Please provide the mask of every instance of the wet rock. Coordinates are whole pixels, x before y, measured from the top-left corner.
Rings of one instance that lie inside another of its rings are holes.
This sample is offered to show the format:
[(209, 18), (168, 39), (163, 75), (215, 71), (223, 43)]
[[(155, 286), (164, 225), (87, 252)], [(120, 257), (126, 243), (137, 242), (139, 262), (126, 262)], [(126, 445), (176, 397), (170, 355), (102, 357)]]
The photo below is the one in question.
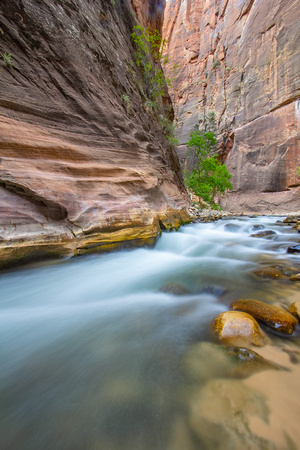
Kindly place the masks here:
[(293, 275), (290, 277), (291, 282), (292, 281), (300, 281), (300, 273)]
[(264, 230), (266, 228), (262, 225), (255, 225), (252, 227), (252, 231)]
[(297, 216), (287, 216), (283, 221), (283, 223), (297, 223), (299, 221), (299, 217)]
[(256, 270), (255, 270), (251, 273), (262, 278), (271, 278), (275, 279), (282, 278), (286, 278), (284, 274), (278, 268), (268, 267), (269, 268), (264, 268)]
[(295, 245), (297, 246), (292, 246), (288, 247), (287, 252), (288, 253), (300, 253), (300, 245)]
[(293, 315), (283, 309), (276, 306), (270, 305), (257, 300), (247, 299), (239, 300), (232, 303), (232, 308), (235, 310), (241, 311), (249, 314), (256, 319), (261, 321), (270, 327), (279, 332), (286, 334), (292, 334), (297, 324), (297, 320), (293, 316)]
[(275, 232), (271, 230), (262, 230), (264, 231), (260, 231), (256, 233), (254, 233), (249, 236), (254, 237), (260, 238), (261, 237), (266, 237), (276, 235), (276, 232)]
[(180, 284), (175, 282), (173, 283), (169, 283), (164, 285), (160, 290), (160, 292), (167, 293), (169, 293), (173, 295), (187, 295), (191, 293), (187, 288)]
[(216, 338), (225, 344), (246, 347), (253, 345), (262, 346), (268, 342), (268, 339), (253, 317), (245, 312), (232, 311), (228, 311), (220, 314), (213, 322), (213, 330)]
[(283, 368), (278, 365), (266, 359), (254, 351), (246, 348), (234, 346), (226, 347), (225, 348), (228, 354), (231, 358), (232, 362), (235, 362), (236, 365), (235, 376), (246, 377), (255, 372), (262, 370), (271, 369), (275, 369), (280, 370)]
[(298, 318), (299, 321), (300, 317), (300, 302), (296, 302), (292, 303), (289, 307), (289, 312)]

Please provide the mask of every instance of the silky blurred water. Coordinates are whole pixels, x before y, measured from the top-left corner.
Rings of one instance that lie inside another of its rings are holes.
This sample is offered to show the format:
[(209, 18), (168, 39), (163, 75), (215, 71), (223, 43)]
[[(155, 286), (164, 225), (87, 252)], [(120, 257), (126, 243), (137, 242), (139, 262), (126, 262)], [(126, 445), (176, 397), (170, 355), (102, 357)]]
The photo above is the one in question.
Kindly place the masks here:
[[(33, 266), (0, 275), (0, 322), (1, 344), (0, 353), (1, 425), (0, 448), (4, 450), (78, 450), (159, 450), (174, 450), (174, 436), (177, 420), (189, 417), (188, 398), (191, 381), (183, 368), (182, 362), (191, 345), (199, 341), (211, 341), (210, 324), (213, 318), (229, 308), (231, 301), (240, 298), (254, 298), (284, 304), (288, 296), (297, 296), (296, 283), (255, 279), (250, 273), (261, 264), (300, 268), (300, 256), (286, 254), (287, 247), (297, 243), (299, 236), (290, 226), (277, 223), (278, 217), (259, 217), (226, 220), (213, 223), (188, 225), (173, 233), (164, 233), (153, 249), (140, 249), (83, 257), (51, 265)], [(214, 448), (190, 436), (182, 449)], [(183, 296), (168, 292), (170, 283), (180, 284), (187, 291)], [(274, 235), (264, 238), (250, 237), (260, 228), (276, 231)], [(208, 375), (210, 379), (222, 376), (218, 367), (218, 374), (213, 368)]]

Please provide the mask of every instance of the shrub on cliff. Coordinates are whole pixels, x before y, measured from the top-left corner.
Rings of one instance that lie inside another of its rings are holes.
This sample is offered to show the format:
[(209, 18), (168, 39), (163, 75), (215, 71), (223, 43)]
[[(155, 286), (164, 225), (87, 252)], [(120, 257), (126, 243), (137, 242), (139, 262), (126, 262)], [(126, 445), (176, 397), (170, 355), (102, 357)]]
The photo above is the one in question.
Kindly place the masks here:
[(162, 98), (166, 85), (170, 85), (170, 80), (166, 78), (161, 67), (161, 62), (167, 63), (167, 58), (163, 58), (163, 53), (166, 40), (162, 40), (161, 35), (157, 29), (153, 33), (148, 29), (138, 25), (133, 28), (131, 36), (132, 41), (136, 47), (136, 65), (141, 68), (142, 76), (142, 81), (139, 83), (141, 92), (145, 99), (145, 106), (156, 114), (158, 120), (162, 126), (164, 133), (172, 147), (179, 143), (175, 133), (175, 127), (170, 118), (167, 110), (167, 106), (163, 103)]
[(164, 45), (164, 41), (161, 40), (161, 36), (158, 30), (151, 32), (147, 27), (146, 29), (140, 25), (134, 27), (131, 37), (132, 42), (135, 43), (137, 49), (136, 54), (136, 65), (141, 68), (146, 89), (146, 93), (149, 99), (156, 101), (163, 95), (165, 85), (170, 84), (170, 80), (164, 76), (164, 74), (160, 66), (160, 62), (162, 61), (162, 56)]
[(228, 171), (225, 165), (221, 163), (213, 153), (216, 152), (217, 141), (216, 132), (216, 121), (212, 112), (208, 117), (205, 117), (203, 128), (201, 130), (197, 129), (191, 133), (187, 146), (189, 149), (188, 156), (191, 160), (192, 168), (190, 172), (185, 172), (184, 177), (185, 182), (188, 188), (192, 189), (196, 195), (209, 204), (214, 208), (220, 208), (215, 202), (215, 196), (224, 194), (229, 189), (233, 189), (230, 181), (231, 175)]

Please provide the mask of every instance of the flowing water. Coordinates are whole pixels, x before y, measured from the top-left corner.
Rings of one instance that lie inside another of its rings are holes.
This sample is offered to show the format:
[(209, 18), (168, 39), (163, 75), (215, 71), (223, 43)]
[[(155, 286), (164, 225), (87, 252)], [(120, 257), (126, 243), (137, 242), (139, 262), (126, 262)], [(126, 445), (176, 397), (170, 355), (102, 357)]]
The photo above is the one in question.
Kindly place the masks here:
[[(211, 321), (220, 313), (229, 309), (232, 301), (239, 298), (253, 298), (286, 307), (293, 301), (299, 300), (299, 284), (290, 281), (288, 274), (300, 272), (300, 256), (287, 254), (286, 247), (296, 244), (300, 236), (289, 226), (275, 222), (280, 218), (259, 217), (234, 219), (182, 227), (177, 233), (163, 233), (155, 247), (83, 257), (49, 265), (33, 266), (0, 275), (1, 391), (0, 408), (1, 416), (0, 449), (5, 450), (139, 450), (258, 449), (296, 449), (300, 411), (300, 379), (299, 375), (300, 347), (299, 332), (290, 338), (269, 334), (270, 344), (264, 349), (265, 357), (279, 364), (280, 368), (262, 367), (260, 371), (238, 371), (219, 345), (211, 342)], [(287, 275), (283, 280), (259, 279), (250, 274), (255, 268), (274, 265)], [(274, 235), (263, 238), (250, 237), (252, 233), (262, 228), (275, 231)]]

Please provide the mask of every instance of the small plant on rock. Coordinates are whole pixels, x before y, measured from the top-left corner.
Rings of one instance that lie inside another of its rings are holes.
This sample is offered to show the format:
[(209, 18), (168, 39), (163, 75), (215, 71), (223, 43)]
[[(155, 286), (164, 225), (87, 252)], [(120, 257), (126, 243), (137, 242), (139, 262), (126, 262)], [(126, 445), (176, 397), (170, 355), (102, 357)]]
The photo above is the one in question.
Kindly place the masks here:
[(124, 100), (127, 113), (129, 114), (130, 112), (131, 107), (130, 103), (130, 99), (128, 95), (127, 94), (123, 94), (122, 97), (123, 101)]
[(164, 76), (164, 74), (159, 64), (162, 60), (163, 49), (164, 47), (165, 41), (161, 41), (161, 36), (157, 29), (152, 33), (147, 27), (146, 29), (139, 25), (134, 27), (133, 32), (131, 35), (131, 40), (135, 43), (137, 48), (136, 55), (136, 65), (141, 68), (146, 89), (146, 96), (152, 100), (158, 100), (163, 94), (165, 85), (170, 84), (170, 80)]
[(12, 55), (5, 52), (6, 53), (2, 54), (1, 55), (3, 61), (3, 65), (6, 66), (13, 67), (12, 60)]
[(213, 69), (219, 66), (221, 65), (219, 64), (221, 64), (219, 59), (216, 59), (214, 62), (212, 67)]

